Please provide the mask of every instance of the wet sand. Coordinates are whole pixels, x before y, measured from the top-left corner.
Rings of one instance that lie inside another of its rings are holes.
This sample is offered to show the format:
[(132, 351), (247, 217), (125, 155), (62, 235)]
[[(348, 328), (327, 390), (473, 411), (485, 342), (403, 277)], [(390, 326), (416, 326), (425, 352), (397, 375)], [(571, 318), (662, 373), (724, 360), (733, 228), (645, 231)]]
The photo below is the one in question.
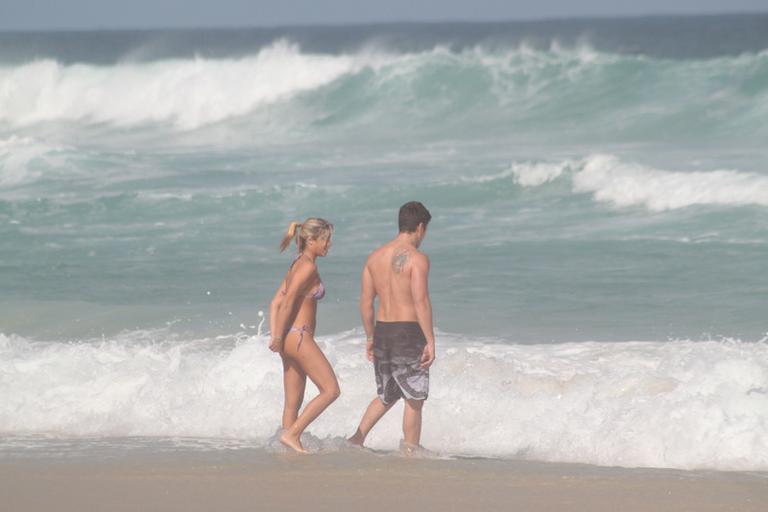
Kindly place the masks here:
[(236, 451), (224, 452), (165, 454), (140, 454), (98, 461), (86, 458), (0, 460), (0, 502), (4, 511), (57, 511), (61, 512), (106, 511), (205, 511), (303, 510), (332, 511), (475, 510), (657, 512), (764, 511), (768, 500), (768, 473), (755, 473), (606, 468), (585, 465), (475, 459), (413, 459), (359, 451), (301, 456)]

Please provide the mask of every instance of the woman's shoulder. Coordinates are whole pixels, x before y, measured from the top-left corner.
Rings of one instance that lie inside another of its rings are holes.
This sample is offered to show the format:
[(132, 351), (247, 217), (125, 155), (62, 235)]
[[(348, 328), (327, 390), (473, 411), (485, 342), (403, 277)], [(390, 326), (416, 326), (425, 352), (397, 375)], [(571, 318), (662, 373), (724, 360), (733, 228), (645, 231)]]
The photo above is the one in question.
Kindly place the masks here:
[(294, 263), (293, 268), (294, 272), (298, 275), (306, 274), (308, 276), (316, 272), (317, 272), (317, 263), (305, 258), (300, 258)]

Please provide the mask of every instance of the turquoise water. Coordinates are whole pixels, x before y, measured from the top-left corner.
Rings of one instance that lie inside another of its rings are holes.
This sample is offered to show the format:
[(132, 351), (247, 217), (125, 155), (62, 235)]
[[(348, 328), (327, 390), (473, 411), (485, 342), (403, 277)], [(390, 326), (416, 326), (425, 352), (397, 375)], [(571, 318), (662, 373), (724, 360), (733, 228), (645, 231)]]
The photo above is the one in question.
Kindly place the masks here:
[[(434, 215), (423, 248), (432, 260), (430, 286), (439, 341), (428, 424), (424, 443), (441, 452), (615, 465), (760, 470), (768, 467), (766, 321), (768, 230), (768, 16), (731, 16), (493, 24), (405, 25), (204, 31), (0, 34), (0, 431), (5, 451), (36, 444), (36, 436), (229, 438), (256, 447), (270, 447), (280, 408), (280, 368), (256, 327), (291, 259), (276, 248), (289, 221), (320, 215), (336, 225), (332, 251), (319, 265), (328, 293), (319, 310), (318, 338), (341, 380), (343, 398), (313, 428), (313, 447), (347, 433), (373, 395), (373, 376), (363, 357), (357, 304), (358, 274), (368, 252), (394, 235), (399, 205), (420, 199)], [(371, 437), (373, 447), (390, 447), (399, 427), (395, 421)]]
[(33, 335), (78, 337), (172, 324), (183, 330), (216, 332), (254, 323), (255, 310), (264, 309), (288, 260), (274, 249), (288, 221), (318, 214), (338, 226), (333, 251), (321, 267), (332, 291), (320, 318), (329, 333), (356, 326), (356, 275), (367, 251), (394, 234), (397, 207), (408, 199), (420, 199), (436, 218), (424, 247), (433, 259), (432, 289), (438, 326), (453, 333), (507, 336), (520, 342), (730, 337), (755, 341), (765, 334), (766, 253), (768, 66), (766, 18), (726, 17), (720, 39), (710, 39), (712, 18), (679, 19), (680, 33), (669, 32), (659, 20), (552, 23), (538, 31), (526, 24), (429, 26), (419, 33), (410, 26), (165, 33), (4, 34), (15, 46), (0, 64), (0, 266), (3, 286), (2, 331)]

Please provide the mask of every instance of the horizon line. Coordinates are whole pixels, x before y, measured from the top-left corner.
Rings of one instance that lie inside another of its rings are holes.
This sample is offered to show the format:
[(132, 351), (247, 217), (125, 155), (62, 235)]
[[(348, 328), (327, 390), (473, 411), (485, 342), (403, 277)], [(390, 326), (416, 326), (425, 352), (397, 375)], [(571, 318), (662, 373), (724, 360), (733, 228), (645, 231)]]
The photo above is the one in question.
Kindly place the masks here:
[(390, 26), (421, 25), (451, 25), (455, 24), (472, 25), (534, 24), (548, 22), (645, 20), (669, 18), (699, 18), (768, 16), (768, 8), (763, 11), (729, 11), (706, 13), (659, 13), (619, 15), (605, 15), (561, 16), (508, 19), (454, 19), (448, 18), (440, 20), (413, 19), (405, 20), (376, 21), (324, 22), (288, 24), (281, 23), (260, 25), (219, 24), (215, 25), (183, 25), (173, 26), (161, 25), (140, 27), (136, 26), (98, 26), (77, 28), (73, 27), (25, 28), (0, 28), (0, 34), (37, 33), (73, 33), (96, 32), (130, 32), (208, 30), (277, 30), (311, 28), (383, 27)]

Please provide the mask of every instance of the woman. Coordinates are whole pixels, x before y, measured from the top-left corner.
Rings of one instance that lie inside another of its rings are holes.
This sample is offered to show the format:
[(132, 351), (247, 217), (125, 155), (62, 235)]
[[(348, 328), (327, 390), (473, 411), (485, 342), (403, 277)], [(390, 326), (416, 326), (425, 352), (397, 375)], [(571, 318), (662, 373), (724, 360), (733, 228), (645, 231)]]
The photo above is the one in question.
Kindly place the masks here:
[[(300, 441), (301, 434), (340, 394), (338, 381), (328, 361), (316, 343), (314, 337), (316, 323), (317, 301), (323, 298), (325, 291), (317, 269), (316, 258), (326, 255), (331, 245), (332, 225), (322, 218), (309, 218), (302, 224), (292, 221), (280, 246), (282, 253), (295, 237), (298, 249), (297, 254), (270, 305), (270, 327), (272, 338), (269, 347), (272, 351), (280, 353), (283, 362), (285, 401), (282, 422), (283, 431), (279, 439), (284, 445), (300, 453), (307, 453)], [(315, 384), (320, 394), (309, 402), (300, 415), (298, 413), (303, 401), (307, 376)]]

